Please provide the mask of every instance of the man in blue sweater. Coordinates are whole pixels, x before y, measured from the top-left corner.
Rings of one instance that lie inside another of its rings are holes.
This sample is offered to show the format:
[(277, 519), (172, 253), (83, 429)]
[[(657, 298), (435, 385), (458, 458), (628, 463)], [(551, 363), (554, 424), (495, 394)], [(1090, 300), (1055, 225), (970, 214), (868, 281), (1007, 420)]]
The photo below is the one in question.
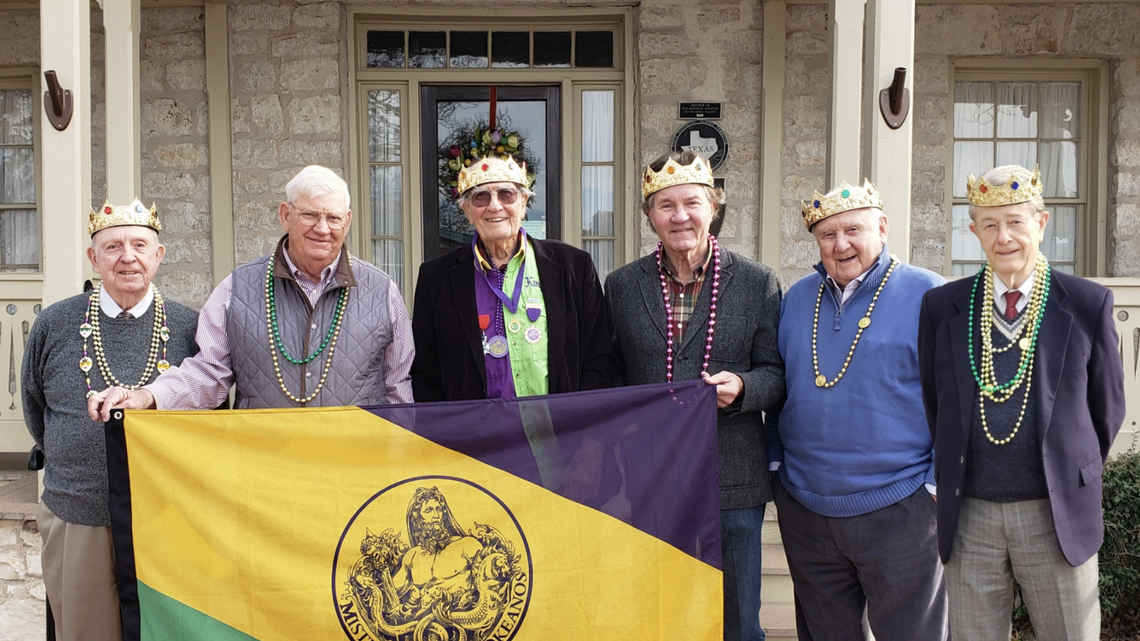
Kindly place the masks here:
[(787, 399), (781, 410), (769, 413), (766, 425), (770, 466), (780, 478), (774, 492), (781, 532), (795, 589), (798, 636), (802, 641), (863, 639), (863, 610), (878, 641), (948, 639), (946, 600), (937, 548), (933, 445), (925, 424), (917, 355), (918, 315), (924, 293), (945, 281), (934, 273), (898, 262), (886, 249), (887, 227), (881, 196), (870, 182), (860, 187), (844, 183), (824, 196), (817, 192), (802, 208), (805, 225), (819, 245), (821, 261), (813, 274), (792, 285), (781, 305), (778, 346), (786, 367)]

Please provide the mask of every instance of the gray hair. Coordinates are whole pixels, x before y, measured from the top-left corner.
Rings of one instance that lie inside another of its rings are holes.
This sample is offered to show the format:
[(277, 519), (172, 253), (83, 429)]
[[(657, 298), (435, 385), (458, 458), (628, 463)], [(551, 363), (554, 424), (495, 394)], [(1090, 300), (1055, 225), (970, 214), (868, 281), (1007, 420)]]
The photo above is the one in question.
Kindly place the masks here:
[[(1033, 179), (1034, 175), (1031, 171), (1019, 165), (1006, 165), (993, 168), (983, 174), (979, 179), (983, 179), (991, 185), (996, 186), (1003, 186), (1015, 180), (1020, 183), (1027, 184)], [(1030, 206), (1034, 216), (1037, 217), (1046, 212), (1043, 196), (1038, 195), (1025, 202)], [(968, 211), (971, 220), (975, 220), (980, 206), (971, 204)]]
[(338, 194), (343, 197), (346, 210), (351, 209), (349, 191), (347, 183), (333, 171), (325, 167), (317, 165), (310, 165), (303, 168), (285, 187), (287, 202), (292, 203), (298, 198), (303, 197), (313, 198), (330, 194)]
[[(471, 196), (477, 188), (484, 185), (475, 185), (460, 195), (456, 202), (457, 205), (462, 211), (465, 206), (469, 205)], [(517, 183), (510, 183), (515, 185), (521, 195), (525, 196), (528, 200), (534, 197), (534, 192), (530, 189)]]

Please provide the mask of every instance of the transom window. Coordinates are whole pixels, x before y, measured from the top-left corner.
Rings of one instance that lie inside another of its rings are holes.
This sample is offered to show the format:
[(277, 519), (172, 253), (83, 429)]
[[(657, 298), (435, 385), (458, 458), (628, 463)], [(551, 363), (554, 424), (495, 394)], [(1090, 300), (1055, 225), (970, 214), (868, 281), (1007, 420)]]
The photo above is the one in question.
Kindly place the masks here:
[(615, 67), (614, 32), (610, 30), (533, 31), (512, 29), (467, 31), (463, 30), (368, 30), (367, 35), (366, 65), (370, 68), (459, 69), (514, 68), (611, 68)]
[(952, 275), (959, 276), (973, 275), (986, 260), (980, 244), (970, 231), (966, 182), (969, 173), (979, 176), (991, 167), (1016, 164), (1032, 169), (1039, 166), (1045, 188), (1045, 204), (1051, 214), (1040, 249), (1056, 270), (1076, 274), (1084, 270), (1082, 248), (1088, 240), (1089, 180), (1086, 161), (1088, 83), (1077, 77), (1071, 80), (1016, 80), (960, 79), (954, 84), (952, 219), (951, 256)]

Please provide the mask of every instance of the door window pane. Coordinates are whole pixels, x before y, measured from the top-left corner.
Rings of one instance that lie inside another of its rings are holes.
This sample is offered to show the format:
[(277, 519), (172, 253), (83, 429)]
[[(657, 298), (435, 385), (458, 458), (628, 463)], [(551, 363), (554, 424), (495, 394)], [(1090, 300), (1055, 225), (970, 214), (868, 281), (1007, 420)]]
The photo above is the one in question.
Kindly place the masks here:
[(534, 32), (534, 67), (571, 67), (571, 33), (567, 31), (559, 31), (557, 32)]
[(524, 68), (530, 65), (530, 32), (501, 32), (497, 31), (492, 33), (492, 66), (498, 68)]
[(615, 242), (612, 240), (585, 240), (583, 243), (583, 249), (590, 254), (595, 266), (600, 281), (604, 283), (606, 278), (615, 268)]
[(370, 162), (400, 162), (400, 95), (398, 91), (370, 91), (368, 95), (369, 137)]
[(613, 56), (614, 40), (612, 31), (578, 31), (575, 35), (575, 66), (580, 67), (592, 67), (596, 68), (613, 67)]
[(613, 195), (614, 171), (612, 166), (604, 165), (602, 166), (583, 166), (582, 171), (582, 236), (614, 236)]
[(451, 31), (450, 67), (455, 68), (487, 68), (487, 31)]
[(373, 243), (373, 263), (389, 275), (391, 279), (395, 282), (402, 292), (404, 288), (403, 246), (403, 241), (398, 239), (375, 239)]
[(416, 68), (444, 68), (446, 64), (446, 32), (442, 31), (425, 32), (421, 31), (410, 31), (409, 36), (409, 67)]
[(403, 211), (402, 190), (402, 167), (398, 165), (371, 166), (371, 177), (372, 236), (399, 236), (403, 235), (402, 226)]
[(369, 31), (367, 35), (367, 66), (381, 68), (403, 68), (405, 63), (404, 46), (404, 31)]
[(612, 162), (614, 145), (614, 91), (582, 91), (582, 126), (583, 162)]

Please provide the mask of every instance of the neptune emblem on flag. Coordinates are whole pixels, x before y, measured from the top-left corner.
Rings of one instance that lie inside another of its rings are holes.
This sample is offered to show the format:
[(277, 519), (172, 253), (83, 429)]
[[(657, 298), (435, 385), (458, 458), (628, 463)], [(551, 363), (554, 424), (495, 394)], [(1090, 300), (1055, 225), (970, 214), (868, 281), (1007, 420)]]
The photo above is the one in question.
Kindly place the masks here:
[[(524, 617), (530, 599), (531, 569), (528, 546), (516, 519), (502, 501), (475, 483), (453, 477), (420, 477), (399, 482), (375, 495), (357, 512), (345, 530), (338, 547), (333, 583), (341, 588), (336, 604), (342, 627), (350, 638), (360, 641), (504, 641), (514, 637)], [(456, 513), (473, 519), (471, 528), (464, 528)], [(389, 527), (403, 520), (405, 528)]]

